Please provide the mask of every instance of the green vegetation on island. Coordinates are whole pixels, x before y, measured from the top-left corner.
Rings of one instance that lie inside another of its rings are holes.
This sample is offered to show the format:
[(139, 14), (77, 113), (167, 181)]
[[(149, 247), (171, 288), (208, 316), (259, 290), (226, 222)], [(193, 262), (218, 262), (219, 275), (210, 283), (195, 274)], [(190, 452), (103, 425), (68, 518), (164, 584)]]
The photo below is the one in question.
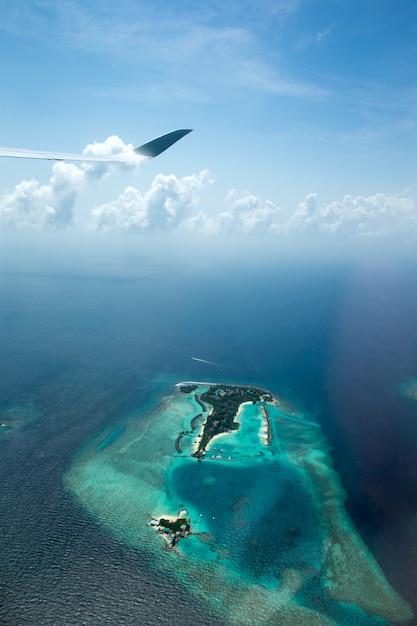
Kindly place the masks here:
[(178, 518), (174, 521), (163, 518), (159, 519), (159, 525), (172, 531), (173, 532), (178, 532), (183, 531), (188, 533), (190, 530), (190, 520), (187, 518)]
[(210, 404), (213, 408), (212, 412), (207, 416), (200, 442), (195, 456), (201, 456), (210, 440), (216, 435), (238, 429), (240, 425), (234, 421), (237, 413), (241, 404), (247, 402), (251, 402), (255, 404), (260, 401), (271, 402), (273, 398), (271, 393), (256, 387), (252, 387), (228, 385), (211, 385), (209, 389), (201, 396), (201, 400), (205, 403)]
[(189, 385), (181, 385), (179, 388), (180, 391), (185, 394), (189, 394), (196, 390), (199, 387), (195, 384), (191, 384)]

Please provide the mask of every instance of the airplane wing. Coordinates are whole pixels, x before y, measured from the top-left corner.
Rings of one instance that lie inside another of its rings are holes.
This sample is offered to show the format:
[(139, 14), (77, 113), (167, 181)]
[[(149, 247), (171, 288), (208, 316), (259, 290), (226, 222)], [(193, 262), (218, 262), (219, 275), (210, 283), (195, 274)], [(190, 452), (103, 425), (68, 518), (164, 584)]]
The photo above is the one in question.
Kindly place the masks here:
[(157, 156), (167, 149), (177, 141), (190, 132), (192, 129), (181, 129), (166, 134), (140, 146), (132, 151), (128, 151), (107, 156), (81, 155), (55, 152), (36, 151), (12, 148), (4, 148), (0, 147), (0, 157), (22, 158), (52, 160), (95, 162), (137, 163), (148, 160)]

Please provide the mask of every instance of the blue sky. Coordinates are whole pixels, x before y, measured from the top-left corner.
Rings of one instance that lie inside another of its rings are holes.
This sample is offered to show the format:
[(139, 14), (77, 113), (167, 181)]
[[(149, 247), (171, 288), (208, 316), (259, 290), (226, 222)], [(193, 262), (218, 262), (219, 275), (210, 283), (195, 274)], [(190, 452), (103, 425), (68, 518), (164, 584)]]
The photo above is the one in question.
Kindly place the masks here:
[(190, 230), (210, 233), (270, 234), (274, 236), (311, 232), (343, 237), (417, 235), (416, 169), (417, 39), (417, 6), (414, 0), (395, 1), (387, 0), (244, 0), (224, 2), (112, 0), (60, 0), (2, 0), (0, 67), (3, 87), (0, 97), (1, 146), (79, 152), (92, 142), (105, 143), (111, 135), (136, 145), (176, 128), (194, 128), (194, 132), (158, 158), (134, 170), (87, 171), (77, 165), (1, 159), (0, 201), (3, 229), (80, 229), (136, 232)]

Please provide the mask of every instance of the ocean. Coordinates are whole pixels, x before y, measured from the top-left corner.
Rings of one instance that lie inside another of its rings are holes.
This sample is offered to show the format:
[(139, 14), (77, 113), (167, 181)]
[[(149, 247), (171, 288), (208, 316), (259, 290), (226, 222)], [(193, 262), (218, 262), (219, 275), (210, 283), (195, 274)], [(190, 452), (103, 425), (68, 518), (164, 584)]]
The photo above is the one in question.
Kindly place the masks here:
[[(2, 626), (104, 624), (226, 624), (225, 617), (178, 580), (169, 569), (156, 568), (148, 552), (119, 538), (88, 511), (66, 487), (64, 478), (76, 459), (99, 437), (123, 435), (122, 425), (149, 418), (179, 380), (203, 380), (259, 385), (283, 396), (318, 421), (331, 447), (332, 460), (347, 493), (346, 510), (393, 587), (417, 610), (416, 540), (417, 482), (417, 403), (400, 392), (400, 384), (417, 376), (417, 268), (411, 264), (300, 262), (221, 264), (169, 263), (155, 255), (152, 264), (141, 260), (127, 273), (104, 264), (74, 269), (46, 267), (4, 270), (0, 280), (1, 305), (0, 312), (0, 421), (11, 427), (0, 431), (0, 482), (2, 509), (0, 520), (0, 622)], [(315, 515), (307, 510), (308, 533), (315, 534)], [(215, 362), (218, 366), (193, 360), (192, 356)]]

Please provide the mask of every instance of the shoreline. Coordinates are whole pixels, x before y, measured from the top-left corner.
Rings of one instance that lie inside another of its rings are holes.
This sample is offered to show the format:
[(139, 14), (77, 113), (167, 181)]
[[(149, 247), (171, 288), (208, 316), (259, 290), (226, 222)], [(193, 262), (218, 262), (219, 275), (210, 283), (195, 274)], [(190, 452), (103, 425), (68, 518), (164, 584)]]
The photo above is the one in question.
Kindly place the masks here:
[[(223, 458), (218, 455), (209, 457), (205, 454), (212, 452), (213, 442), (217, 441), (221, 438), (232, 434), (236, 431), (232, 429), (214, 434), (210, 439), (202, 453), (199, 454), (200, 441), (203, 434), (208, 418), (214, 413), (214, 407), (210, 404), (202, 401), (200, 397), (200, 385), (208, 386), (221, 386), (221, 383), (213, 383), (190, 381), (184, 381), (174, 384), (181, 394), (180, 388), (183, 386), (195, 385), (198, 387), (184, 396), (192, 397), (202, 410), (203, 412), (198, 414), (191, 418), (190, 423), (191, 430), (184, 430), (180, 431), (175, 441), (175, 449), (180, 455), (183, 451), (181, 444), (183, 437), (191, 435), (193, 439), (196, 438), (192, 444), (185, 446), (192, 448), (191, 456), (199, 460), (206, 459), (231, 461), (231, 457)], [(273, 436), (271, 426), (269, 413), (266, 405), (278, 406), (275, 396), (265, 389), (258, 387), (225, 384), (224, 387), (231, 387), (236, 389), (243, 388), (253, 389), (260, 392), (261, 399), (256, 403), (260, 408), (262, 415), (262, 419), (259, 427), (258, 434), (261, 445), (268, 447), (271, 446)], [(247, 400), (240, 403), (237, 411), (232, 422), (239, 424), (238, 431), (241, 425), (241, 421), (240, 417), (246, 406), (253, 405), (252, 401)], [(272, 400), (267, 400), (263, 398), (266, 393)], [(197, 426), (197, 421), (203, 417), (202, 423)]]
[(270, 395), (278, 402), (279, 402), (275, 397), (275, 395), (270, 391), (257, 385), (249, 384), (241, 384), (221, 382), (195, 381), (182, 381), (174, 384), (175, 387), (179, 387), (187, 385), (208, 386), (222, 386), (234, 388), (250, 388), (260, 392), (265, 393)]
[[(101, 452), (96, 451), (99, 435), (77, 457), (65, 477), (65, 486), (117, 539), (150, 554), (149, 562), (158, 574), (171, 576), (193, 595), (200, 595), (226, 615), (242, 624), (257, 623), (265, 615), (265, 623), (328, 624), (331, 617), (326, 602), (339, 603), (333, 608), (348, 617), (347, 604), (398, 625), (413, 616), (406, 602), (394, 591), (362, 541), (343, 508), (344, 495), (333, 467), (328, 444), (318, 424), (307, 422), (309, 415), (300, 412), (297, 419), (292, 410), (287, 420), (283, 407), (273, 401), (265, 404), (273, 437), (269, 448), (263, 448), (268, 432), (263, 402), (246, 410), (242, 401), (236, 413), (244, 430), (225, 447), (226, 453), (210, 452), (221, 465), (196, 465), (186, 444), (199, 441), (203, 418), (195, 420), (196, 429), (192, 431), (190, 423), (202, 410), (193, 395), (177, 392), (167, 407), (162, 402), (149, 419), (139, 420), (132, 414), (124, 432)], [(318, 534), (311, 537), (303, 531), (311, 519), (307, 515), (287, 520), (292, 508), (307, 497), (320, 522)], [(261, 569), (250, 569), (250, 580), (238, 557), (240, 550), (250, 550), (255, 564), (259, 562)], [(175, 435), (185, 430), (183, 455), (174, 452)], [(180, 518), (189, 517), (191, 530), (188, 541), (183, 541)], [(239, 431), (217, 433), (211, 440), (210, 447), (222, 447), (225, 436)], [(300, 551), (300, 562), (286, 566), (282, 561), (296, 549)], [(157, 527), (163, 519), (177, 526), (151, 533), (146, 525)], [(231, 393), (230, 408), (235, 410), (239, 396)], [(269, 563), (268, 558), (278, 548), (282, 551)], [(303, 593), (313, 609), (301, 604)], [(236, 463), (226, 463), (228, 454), (235, 457)], [(277, 505), (277, 515), (271, 516), (271, 507)], [(288, 473), (289, 466), (296, 466), (297, 473)], [(256, 519), (268, 520), (265, 524), (251, 523)], [(160, 533), (165, 540), (156, 539)]]

